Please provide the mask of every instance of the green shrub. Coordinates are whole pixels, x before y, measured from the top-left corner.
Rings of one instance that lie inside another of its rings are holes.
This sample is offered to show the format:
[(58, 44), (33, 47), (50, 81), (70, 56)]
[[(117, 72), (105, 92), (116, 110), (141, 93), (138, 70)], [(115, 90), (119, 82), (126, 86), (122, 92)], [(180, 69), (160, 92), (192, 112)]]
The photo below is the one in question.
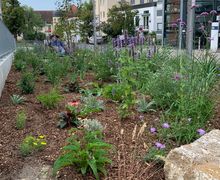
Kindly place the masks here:
[(22, 104), (25, 100), (26, 99), (22, 96), (18, 95), (13, 95), (9, 97), (11, 98), (11, 100), (14, 105)]
[(63, 98), (63, 96), (59, 94), (59, 92), (57, 90), (53, 89), (48, 93), (37, 96), (37, 100), (41, 102), (43, 106), (49, 109), (55, 108), (58, 104)]
[(44, 136), (40, 136), (37, 138), (36, 138), (32, 136), (29, 136), (25, 137), (25, 138), (20, 146), (20, 151), (22, 156), (27, 156), (34, 152), (38, 151), (43, 150), (43, 149), (46, 145), (47, 144), (44, 138)]
[(155, 112), (154, 105), (155, 107), (155, 102), (153, 101), (149, 102), (144, 98), (140, 99), (137, 101), (137, 111), (142, 113), (146, 113), (151, 111)]
[(81, 138), (81, 136), (73, 135), (66, 141), (68, 141), (68, 145), (63, 148), (63, 154), (55, 161), (53, 169), (54, 174), (59, 170), (65, 167), (69, 166), (73, 166), (76, 167), (84, 176), (87, 172), (91, 171), (94, 175), (96, 179), (99, 179), (99, 173), (101, 173), (105, 175), (107, 174), (105, 167), (105, 165), (111, 163), (111, 161), (108, 157), (109, 151), (111, 149), (111, 145), (110, 145), (106, 143), (102, 140), (102, 133), (99, 131), (84, 131), (83, 130), (84, 134)]
[(109, 48), (108, 47), (107, 51), (101, 52), (96, 54), (96, 58), (95, 56), (93, 63), (93, 68), (97, 79), (100, 79), (105, 81), (113, 79), (113, 75), (114, 77), (117, 73), (117, 67), (118, 63), (115, 55), (113, 51), (113, 49)]
[(16, 120), (16, 128), (19, 129), (24, 129), (26, 124), (26, 119), (27, 119), (26, 115), (24, 111), (20, 111), (17, 113)]
[(22, 49), (20, 49), (16, 51), (14, 61), (14, 65), (16, 69), (16, 70), (21, 71), (23, 71), (26, 67), (27, 65), (25, 59), (26, 55), (26, 51)]
[(111, 84), (104, 87), (103, 92), (103, 96), (107, 98), (112, 99), (112, 100), (122, 102), (124, 99), (129, 98), (133, 96), (132, 90), (130, 86), (126, 84), (114, 83), (116, 84)]
[(25, 72), (27, 73), (23, 73), (20, 81), (18, 84), (21, 89), (23, 93), (28, 94), (30, 94), (34, 92), (35, 84), (35, 78), (33, 74), (29, 72)]
[(101, 110), (104, 110), (104, 102), (101, 100), (97, 100), (97, 98), (95, 96), (91, 95), (87, 97), (82, 97), (82, 100), (83, 104), (81, 110), (80, 115), (85, 116), (91, 113), (103, 111)]
[(100, 122), (98, 120), (94, 119), (83, 119), (82, 124), (84, 128), (88, 131), (98, 131), (102, 132), (104, 128)]
[(64, 58), (60, 58), (55, 55), (51, 55), (50, 59), (46, 62), (44, 64), (44, 69), (47, 77), (50, 82), (54, 85), (58, 85), (63, 77), (67, 76), (69, 70), (71, 66), (70, 61), (70, 59), (68, 57)]

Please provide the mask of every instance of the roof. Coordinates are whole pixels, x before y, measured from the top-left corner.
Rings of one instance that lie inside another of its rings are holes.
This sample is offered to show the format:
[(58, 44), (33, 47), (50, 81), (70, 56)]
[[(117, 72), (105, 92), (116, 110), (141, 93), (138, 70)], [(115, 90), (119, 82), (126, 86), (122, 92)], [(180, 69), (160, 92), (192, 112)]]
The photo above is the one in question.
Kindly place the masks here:
[(52, 24), (53, 20), (53, 17), (54, 11), (34, 11), (37, 13), (40, 15), (41, 15), (42, 18), (46, 23), (51, 24)]
[[(50, 11), (44, 10), (46, 11), (34, 11), (39, 14), (40, 14), (42, 18), (46, 23), (51, 24), (52, 24), (53, 20), (53, 17), (58, 17), (60, 16), (60, 12), (58, 11)], [(77, 6), (76, 5), (72, 5), (71, 7), (71, 11), (68, 16), (71, 17), (77, 16), (76, 15), (76, 14), (78, 10)]]

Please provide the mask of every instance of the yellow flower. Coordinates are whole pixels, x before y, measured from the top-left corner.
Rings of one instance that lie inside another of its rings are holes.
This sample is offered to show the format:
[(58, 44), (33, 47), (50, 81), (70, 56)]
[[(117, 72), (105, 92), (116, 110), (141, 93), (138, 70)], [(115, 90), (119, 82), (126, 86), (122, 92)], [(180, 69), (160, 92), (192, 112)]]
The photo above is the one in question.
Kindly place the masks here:
[(41, 139), (44, 139), (44, 136), (42, 135), (38, 137)]
[(41, 145), (46, 145), (48, 143), (45, 142), (41, 142)]
[(35, 142), (32, 144), (37, 145), (39, 145)]

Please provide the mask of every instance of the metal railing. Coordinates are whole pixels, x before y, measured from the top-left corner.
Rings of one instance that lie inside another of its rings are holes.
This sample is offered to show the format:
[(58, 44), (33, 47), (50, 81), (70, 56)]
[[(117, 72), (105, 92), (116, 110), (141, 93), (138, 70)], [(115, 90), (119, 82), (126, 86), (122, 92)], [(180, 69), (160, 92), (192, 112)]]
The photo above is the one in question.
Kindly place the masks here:
[(10, 32), (3, 22), (0, 19), (0, 59), (10, 53), (14, 51), (16, 47), (16, 42), (14, 37)]

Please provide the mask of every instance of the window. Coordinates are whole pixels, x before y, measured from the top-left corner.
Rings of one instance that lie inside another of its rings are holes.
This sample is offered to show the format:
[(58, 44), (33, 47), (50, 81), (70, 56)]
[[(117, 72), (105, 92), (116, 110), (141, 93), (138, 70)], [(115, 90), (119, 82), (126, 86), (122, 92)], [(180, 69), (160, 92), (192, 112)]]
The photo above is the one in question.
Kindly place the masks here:
[(140, 4), (144, 4), (144, 0), (140, 0)]
[(135, 26), (139, 27), (140, 18), (141, 17), (137, 16), (135, 18)]
[(162, 23), (157, 23), (157, 29), (158, 31), (162, 30)]
[(131, 2), (131, 5), (133, 5), (135, 4), (135, 0), (131, 0), (130, 4)]

